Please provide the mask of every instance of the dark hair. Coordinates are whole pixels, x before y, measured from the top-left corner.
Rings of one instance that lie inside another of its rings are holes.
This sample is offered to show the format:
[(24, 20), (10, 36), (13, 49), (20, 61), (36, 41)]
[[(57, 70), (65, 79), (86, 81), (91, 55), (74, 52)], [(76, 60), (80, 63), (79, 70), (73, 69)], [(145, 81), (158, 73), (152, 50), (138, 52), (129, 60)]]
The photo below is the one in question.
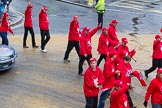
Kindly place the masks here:
[(131, 57), (127, 55), (127, 56), (124, 57), (124, 60), (129, 61), (131, 61)]

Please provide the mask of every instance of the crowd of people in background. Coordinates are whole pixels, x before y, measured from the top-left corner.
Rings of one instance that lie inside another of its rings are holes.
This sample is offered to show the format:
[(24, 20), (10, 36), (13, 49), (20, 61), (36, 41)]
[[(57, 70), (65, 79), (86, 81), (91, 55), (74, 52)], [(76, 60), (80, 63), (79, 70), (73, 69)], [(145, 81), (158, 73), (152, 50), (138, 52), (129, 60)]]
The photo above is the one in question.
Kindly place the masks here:
[[(103, 16), (105, 9), (105, 5), (104, 0), (96, 0), (98, 1), (95, 7), (98, 14), (98, 26), (92, 29), (86, 26), (80, 32), (79, 16), (74, 16), (70, 23), (68, 41), (67, 48), (64, 55), (63, 59), (65, 63), (70, 63), (69, 55), (74, 46), (78, 56), (79, 61), (78, 66), (78, 76), (84, 76), (84, 81), (83, 88), (86, 101), (85, 108), (104, 108), (106, 99), (109, 97), (110, 101), (110, 108), (136, 108), (130, 96), (129, 89), (132, 89), (131, 78), (136, 77), (139, 81), (142, 86), (147, 86), (145, 82), (142, 77), (142, 73), (134, 70), (131, 64), (131, 61), (136, 52), (135, 48), (134, 50), (129, 50), (129, 46), (127, 45), (129, 41), (126, 37), (122, 37), (120, 41), (118, 38), (116, 27), (118, 25), (118, 21), (115, 19), (110, 22), (109, 27), (103, 27)], [(152, 108), (162, 108), (162, 41), (161, 43), (162, 37), (158, 34), (157, 34), (154, 41), (153, 45), (152, 66), (150, 69), (144, 71), (145, 78), (148, 78), (148, 74), (158, 68), (156, 77), (151, 82), (148, 87), (143, 105), (146, 107), (150, 96), (151, 96), (151, 100)], [(43, 53), (47, 53), (46, 45), (50, 39), (49, 24), (48, 17), (47, 13), (48, 9), (47, 7), (43, 6), (40, 11), (39, 16), (39, 25), (41, 37), (41, 50)], [(32, 11), (33, 5), (29, 2), (25, 11), (24, 30), (23, 44), (23, 48), (29, 48), (26, 42), (28, 34), (28, 30), (30, 32), (32, 40), (32, 48), (38, 48), (35, 41), (35, 36), (32, 23)], [(7, 37), (7, 31), (14, 35), (12, 30), (9, 25), (8, 18), (8, 12), (3, 12), (2, 22), (0, 28), (0, 35), (2, 39), (2, 44), (8, 45), (9, 43)], [(92, 49), (91, 38), (101, 29), (101, 33), (98, 42), (98, 46), (97, 50), (100, 55), (98, 61), (92, 54)], [(88, 64), (88, 69), (83, 69), (83, 64), (86, 59)], [(104, 66), (103, 70), (98, 66), (104, 58)], [(1, 5), (6, 5), (5, 1), (1, 0)], [(99, 97), (99, 91), (101, 92)], [(0, 16), (1, 18), (1, 11)]]

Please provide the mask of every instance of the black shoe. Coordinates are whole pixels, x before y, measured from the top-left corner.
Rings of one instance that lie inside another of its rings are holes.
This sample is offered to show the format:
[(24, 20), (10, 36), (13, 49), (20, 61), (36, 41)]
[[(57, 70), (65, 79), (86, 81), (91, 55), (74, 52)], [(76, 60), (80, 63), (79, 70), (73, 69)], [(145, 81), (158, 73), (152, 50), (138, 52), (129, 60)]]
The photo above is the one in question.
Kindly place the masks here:
[(27, 46), (23, 46), (23, 48), (30, 48)]
[(33, 46), (33, 48), (39, 48), (39, 46)]
[(132, 106), (131, 108), (136, 108), (136, 106)]
[(81, 73), (77, 75), (81, 76), (85, 76), (84, 75), (83, 73)]
[(148, 73), (145, 71), (144, 71), (146, 79), (148, 78)]
[(64, 60), (64, 63), (70, 63), (72, 61), (68, 60)]

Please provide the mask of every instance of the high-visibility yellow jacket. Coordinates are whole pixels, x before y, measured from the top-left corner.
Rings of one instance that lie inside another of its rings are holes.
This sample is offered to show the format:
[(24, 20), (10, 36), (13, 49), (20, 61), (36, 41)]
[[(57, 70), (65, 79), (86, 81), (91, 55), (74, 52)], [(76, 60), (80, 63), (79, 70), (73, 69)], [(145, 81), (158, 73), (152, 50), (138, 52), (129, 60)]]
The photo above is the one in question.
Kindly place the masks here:
[(104, 13), (105, 11), (105, 4), (104, 0), (99, 0), (97, 4), (95, 6), (96, 11), (99, 13)]

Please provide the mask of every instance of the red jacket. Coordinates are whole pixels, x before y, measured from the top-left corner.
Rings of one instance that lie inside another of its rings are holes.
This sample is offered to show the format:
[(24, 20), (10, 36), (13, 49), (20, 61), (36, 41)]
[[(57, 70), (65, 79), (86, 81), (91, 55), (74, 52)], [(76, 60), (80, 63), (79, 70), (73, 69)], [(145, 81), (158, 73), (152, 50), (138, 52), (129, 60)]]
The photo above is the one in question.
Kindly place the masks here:
[(115, 79), (116, 81), (115, 75), (116, 75), (115, 71), (116, 73), (115, 65), (115, 61), (112, 61), (108, 56), (107, 59), (104, 65), (103, 73), (105, 81), (104, 82), (102, 90), (103, 89), (109, 89), (113, 88), (114, 84)]
[(92, 50), (91, 41), (91, 37), (98, 31), (100, 27), (98, 26), (92, 30), (88, 33), (88, 35), (85, 34), (83, 30), (80, 41), (80, 55), (81, 55), (88, 54), (86, 55), (92, 54)]
[(119, 42), (119, 40), (117, 36), (117, 31), (115, 27), (111, 24), (109, 24), (108, 33), (108, 35), (112, 41), (113, 40)]
[(127, 64), (123, 61), (121, 61), (118, 65), (117, 69), (120, 71), (120, 75), (119, 79), (125, 84), (127, 83), (131, 83), (131, 77), (132, 71), (133, 73), (132, 67), (130, 63)]
[(116, 91), (115, 90), (111, 92), (110, 97), (110, 108), (130, 108), (128, 101), (128, 98), (126, 94), (124, 93), (128, 90), (128, 86), (127, 85), (123, 85), (125, 86)]
[(153, 44), (153, 51), (152, 58), (157, 59), (162, 59), (162, 42), (159, 40), (155, 40)]
[(84, 85), (83, 83), (84, 94), (87, 98), (88, 97), (98, 96), (99, 90), (99, 88), (96, 88), (94, 85), (94, 79), (98, 78), (98, 84), (101, 84), (102, 85), (104, 81), (104, 78), (101, 70), (97, 65), (96, 70), (97, 71), (93, 71), (89, 66), (84, 75)]
[(49, 30), (49, 23), (47, 13), (43, 11), (43, 8), (39, 14), (39, 24), (40, 30)]
[(123, 60), (125, 56), (127, 56), (129, 53), (129, 48), (127, 46), (119, 45), (118, 49), (117, 50), (117, 56), (119, 60)]
[(102, 33), (101, 33), (98, 44), (98, 48), (97, 51), (101, 54), (107, 54), (108, 52), (108, 46), (109, 42), (108, 41), (108, 37), (107, 39), (108, 36)]
[(33, 26), (32, 23), (32, 13), (30, 5), (29, 7), (28, 5), (25, 11), (25, 15), (24, 26), (27, 27), (32, 27)]
[(69, 33), (69, 38), (68, 36), (69, 41), (79, 41), (79, 33), (80, 35), (79, 26), (79, 22), (75, 21), (77, 20), (72, 20), (70, 24)]
[(151, 102), (155, 104), (162, 104), (162, 82), (158, 76), (157, 77), (153, 79), (150, 83), (149, 88), (148, 86), (147, 92), (145, 96), (145, 101), (149, 102), (148, 101), (150, 96), (151, 96)]
[(13, 34), (13, 32), (10, 26), (9, 25), (8, 18), (7, 20), (8, 13), (4, 13), (3, 17), (2, 18), (2, 23), (0, 28), (0, 32), (7, 32), (8, 31)]

